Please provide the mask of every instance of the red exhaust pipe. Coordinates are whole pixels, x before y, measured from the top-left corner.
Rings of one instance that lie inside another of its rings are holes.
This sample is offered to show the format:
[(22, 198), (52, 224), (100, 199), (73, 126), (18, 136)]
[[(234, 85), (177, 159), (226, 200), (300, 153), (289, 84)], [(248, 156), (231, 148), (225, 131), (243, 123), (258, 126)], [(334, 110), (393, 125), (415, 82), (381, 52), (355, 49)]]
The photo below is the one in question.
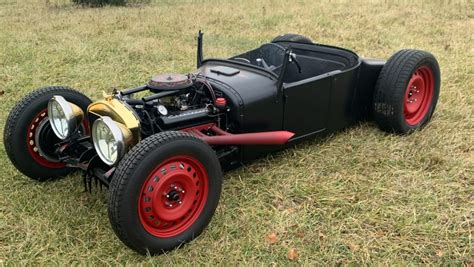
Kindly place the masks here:
[[(219, 128), (215, 124), (211, 124), (201, 125), (181, 130), (192, 134), (201, 139), (207, 143), (211, 145), (281, 145), (287, 143), (290, 138), (294, 136), (294, 133), (287, 131), (278, 131), (260, 132), (252, 133), (232, 134), (225, 131)], [(207, 135), (201, 132), (203, 130), (208, 130), (212, 131), (217, 135)]]
[(271, 132), (263, 132), (251, 133), (235, 134), (212, 136), (205, 136), (199, 137), (204, 141), (209, 144), (214, 145), (281, 145), (287, 143), (288, 141), (295, 134), (287, 131), (273, 131)]

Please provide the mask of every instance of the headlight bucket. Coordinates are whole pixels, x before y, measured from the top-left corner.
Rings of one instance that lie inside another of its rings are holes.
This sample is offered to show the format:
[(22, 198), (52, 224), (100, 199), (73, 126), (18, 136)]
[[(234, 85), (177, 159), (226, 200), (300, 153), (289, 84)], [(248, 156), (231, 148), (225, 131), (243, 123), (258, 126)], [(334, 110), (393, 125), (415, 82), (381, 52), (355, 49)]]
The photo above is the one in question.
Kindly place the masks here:
[(103, 162), (110, 166), (115, 165), (125, 154), (132, 143), (133, 139), (131, 131), (124, 125), (113, 120), (107, 116), (103, 116), (94, 121), (92, 128), (92, 138), (95, 150)]
[(49, 100), (48, 105), (48, 118), (52, 128), (56, 136), (62, 140), (64, 140), (72, 135), (83, 121), (84, 115), (83, 111), (76, 105), (65, 100), (63, 96), (55, 95)]

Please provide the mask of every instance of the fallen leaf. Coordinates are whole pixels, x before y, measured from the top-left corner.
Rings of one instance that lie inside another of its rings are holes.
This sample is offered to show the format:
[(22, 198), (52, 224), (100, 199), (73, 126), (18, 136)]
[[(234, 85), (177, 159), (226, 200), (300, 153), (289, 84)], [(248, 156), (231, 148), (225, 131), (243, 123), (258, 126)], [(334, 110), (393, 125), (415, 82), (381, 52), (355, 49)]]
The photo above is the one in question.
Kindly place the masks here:
[(289, 208), (285, 210), (282, 212), (290, 214), (291, 213), (295, 212), (295, 208)]
[(440, 250), (438, 250), (437, 252), (436, 250), (436, 255), (439, 257), (443, 257), (444, 255), (444, 251)]
[(319, 232), (319, 239), (322, 240), (326, 238), (326, 237), (323, 233)]
[(276, 234), (274, 233), (269, 234), (266, 238), (267, 242), (272, 245), (273, 244), (277, 243), (278, 242), (278, 238)]
[(292, 261), (297, 260), (297, 259), (299, 256), (298, 251), (294, 248), (290, 248), (288, 251), (287, 258)]
[(359, 249), (360, 248), (359, 245), (353, 243), (349, 243), (348, 245), (351, 251), (353, 252), (357, 252)]
[(281, 199), (276, 199), (272, 201), (273, 205), (280, 211), (284, 210), (285, 208), (285, 206), (283, 204)]

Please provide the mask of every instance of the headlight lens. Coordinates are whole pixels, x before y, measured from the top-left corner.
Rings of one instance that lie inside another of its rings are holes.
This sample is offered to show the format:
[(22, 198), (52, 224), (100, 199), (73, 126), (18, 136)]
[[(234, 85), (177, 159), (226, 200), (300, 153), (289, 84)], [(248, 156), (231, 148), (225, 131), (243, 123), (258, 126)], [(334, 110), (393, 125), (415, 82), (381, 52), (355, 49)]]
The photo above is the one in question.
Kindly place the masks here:
[(92, 137), (94, 146), (100, 158), (107, 164), (111, 166), (115, 164), (122, 158), (126, 151), (126, 148), (130, 145), (132, 138), (130, 130), (120, 123), (113, 121), (110, 117), (104, 116), (95, 121), (92, 128)]
[(63, 140), (70, 136), (77, 128), (81, 123), (83, 119), (84, 115), (82, 110), (77, 106), (67, 101), (61, 96), (53, 96), (48, 103), (48, 118), (53, 130), (57, 137)]

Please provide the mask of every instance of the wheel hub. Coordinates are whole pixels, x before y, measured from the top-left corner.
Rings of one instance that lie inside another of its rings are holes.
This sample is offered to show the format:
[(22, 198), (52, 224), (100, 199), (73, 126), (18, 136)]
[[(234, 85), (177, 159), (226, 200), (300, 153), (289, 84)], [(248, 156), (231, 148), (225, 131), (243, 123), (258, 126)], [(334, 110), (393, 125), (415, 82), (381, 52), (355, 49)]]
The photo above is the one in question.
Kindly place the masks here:
[(179, 201), (180, 197), (178, 192), (174, 190), (170, 191), (167, 195), (167, 199), (170, 201)]
[(182, 204), (182, 199), (184, 199), (185, 195), (184, 196), (185, 191), (178, 185), (171, 184), (170, 187), (170, 191), (168, 192), (164, 192), (163, 195), (164, 195), (166, 199), (164, 201), (166, 207), (170, 208), (175, 207)]

